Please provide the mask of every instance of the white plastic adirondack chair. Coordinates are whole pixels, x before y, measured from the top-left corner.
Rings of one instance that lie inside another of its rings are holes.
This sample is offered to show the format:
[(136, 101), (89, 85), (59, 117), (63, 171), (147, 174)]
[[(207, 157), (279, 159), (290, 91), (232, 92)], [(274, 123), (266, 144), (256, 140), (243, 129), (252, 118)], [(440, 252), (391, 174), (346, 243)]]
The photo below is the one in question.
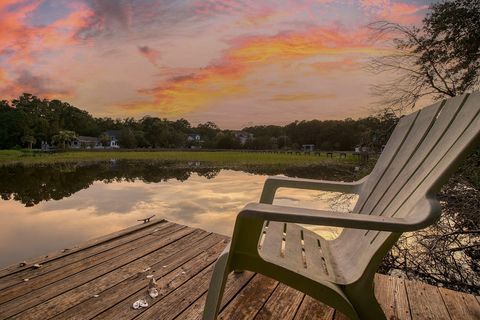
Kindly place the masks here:
[[(215, 319), (218, 313), (227, 275), (234, 270), (248, 270), (260, 273), (284, 283), (313, 297), (333, 307), (352, 319), (385, 319), (385, 315), (375, 299), (373, 281), (374, 275), (383, 258), (403, 232), (421, 229), (435, 222), (439, 217), (441, 212), (439, 204), (435, 197), (440, 188), (457, 168), (459, 163), (480, 140), (480, 92), (456, 97), (430, 106), (402, 118), (399, 122), (372, 172), (368, 177), (353, 183), (335, 182), (279, 177), (267, 178), (259, 204), (249, 204), (238, 214), (231, 242), (217, 260), (209, 289), (203, 319)], [(359, 198), (352, 214), (272, 205), (277, 188), (294, 188), (352, 193), (359, 193)], [(341, 227), (345, 228), (338, 238), (328, 241), (313, 232), (303, 228), (295, 223)]]

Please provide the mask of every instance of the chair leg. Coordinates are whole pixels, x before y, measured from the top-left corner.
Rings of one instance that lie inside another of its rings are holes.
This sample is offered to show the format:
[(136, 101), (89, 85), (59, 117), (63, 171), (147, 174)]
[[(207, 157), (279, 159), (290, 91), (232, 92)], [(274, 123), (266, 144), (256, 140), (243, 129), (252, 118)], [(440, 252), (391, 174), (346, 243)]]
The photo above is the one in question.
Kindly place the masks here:
[(374, 292), (373, 281), (371, 284), (355, 286), (351, 286), (346, 290), (349, 299), (356, 311), (360, 319), (364, 320), (387, 320), (384, 312), (378, 302), (375, 296)]
[(229, 252), (229, 246), (228, 246), (222, 253), (217, 260), (215, 264), (210, 284), (207, 295), (207, 297), (203, 314), (203, 320), (216, 320), (221, 304), (227, 278), (230, 271), (228, 268)]

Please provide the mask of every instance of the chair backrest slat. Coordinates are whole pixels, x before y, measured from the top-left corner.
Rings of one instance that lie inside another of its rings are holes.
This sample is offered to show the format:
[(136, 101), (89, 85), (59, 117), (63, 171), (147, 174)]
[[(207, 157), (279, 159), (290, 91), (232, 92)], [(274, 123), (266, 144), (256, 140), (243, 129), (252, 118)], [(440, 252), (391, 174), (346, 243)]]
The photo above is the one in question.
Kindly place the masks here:
[(404, 142), (399, 148), (398, 152), (386, 170), (382, 174), (381, 176), (375, 176), (371, 178), (376, 180), (376, 186), (363, 200), (358, 202), (354, 210), (356, 212), (371, 214), (375, 209), (380, 200), (381, 200), (392, 185), (395, 184), (397, 179), (411, 158), (413, 154), (417, 151), (420, 145), (424, 140), (433, 124), (435, 123), (435, 120), (442, 107), (443, 103), (437, 103), (429, 107), (423, 109), (419, 112), (415, 113), (416, 117), (412, 125), (412, 129), (406, 132)]
[(390, 165), (397, 155), (400, 148), (404, 143), (406, 138), (412, 127), (418, 115), (418, 111), (403, 118), (396, 126), (388, 142), (380, 156), (375, 167), (370, 174), (368, 179), (363, 186), (359, 194), (359, 198), (355, 207), (354, 212), (361, 212), (358, 209), (362, 207), (376, 189), (378, 183), (388, 169)]
[[(434, 187), (436, 193), (439, 186), (425, 184), (426, 179), (435, 172), (434, 178), (441, 177), (447, 173), (439, 170), (437, 167), (443, 167), (448, 168), (455, 159), (446, 157), (447, 153), (452, 149), (459, 148), (457, 152), (462, 152), (462, 145), (458, 145), (457, 141), (465, 135), (466, 139), (475, 137), (473, 136), (468, 137), (468, 128), (474, 124), (480, 112), (480, 102), (477, 95), (464, 100), (459, 97), (450, 99), (445, 106), (436, 123), (440, 123), (442, 115), (448, 113), (447, 120), (451, 115), (453, 109), (457, 111), (452, 117), (451, 121), (444, 132), (436, 132), (433, 127), (429, 136), (433, 139), (426, 139), (420, 148), (424, 149), (418, 151), (423, 153), (417, 157), (413, 157), (409, 162), (402, 175), (401, 174), (395, 183), (395, 187), (391, 187), (377, 207), (380, 213), (386, 212), (389, 216), (405, 216), (416, 202)], [(460, 107), (454, 105), (450, 109), (448, 103), (458, 103)], [(480, 127), (473, 127), (474, 130), (480, 131)]]
[[(429, 192), (437, 192), (448, 177), (448, 173), (452, 173), (456, 168), (455, 164), (468, 147), (480, 139), (480, 95), (475, 95), (470, 97), (463, 105), (461, 110), (457, 115), (446, 133), (445, 133), (435, 149), (431, 152), (426, 160), (419, 168), (415, 174), (416, 179), (408, 182), (397, 195), (392, 202), (389, 208), (386, 209), (390, 216), (399, 217), (403, 217), (409, 214), (422, 214), (422, 212), (411, 212), (410, 209), (417, 205), (420, 199)], [(379, 241), (380, 234), (388, 232), (373, 232), (366, 235), (372, 245), (374, 241)], [(406, 209), (401, 211), (402, 207)]]
[[(455, 97), (441, 103), (437, 103), (401, 119), (385, 148), (385, 156), (383, 153), (362, 189), (354, 213), (384, 215), (392, 217), (406, 217), (410, 215), (421, 215), (426, 218), (436, 218), (441, 212), (429, 212), (429, 206), (425, 205), (426, 196), (433, 197), (466, 154), (467, 149), (480, 142), (480, 93)], [(359, 270), (363, 270), (392, 233), (361, 230), (345, 229), (335, 243), (343, 245), (334, 247), (339, 253), (339, 259), (346, 261), (353, 255), (357, 256)]]

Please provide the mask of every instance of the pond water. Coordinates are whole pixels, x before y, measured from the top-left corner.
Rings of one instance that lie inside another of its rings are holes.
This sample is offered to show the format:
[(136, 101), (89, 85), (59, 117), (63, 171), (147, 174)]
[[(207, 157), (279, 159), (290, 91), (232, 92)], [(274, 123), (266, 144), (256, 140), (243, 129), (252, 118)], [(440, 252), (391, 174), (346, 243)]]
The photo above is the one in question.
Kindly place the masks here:
[[(198, 163), (181, 164), (146, 162), (111, 161), (102, 163), (60, 164), (53, 165), (0, 167), (0, 260), (0, 267), (42, 255), (51, 251), (70, 247), (92, 238), (104, 235), (137, 224), (137, 220), (156, 214), (155, 219), (162, 219), (226, 235), (231, 235), (237, 213), (246, 203), (258, 201), (266, 174), (279, 173), (271, 170), (252, 169), (247, 172), (239, 170), (208, 168)], [(280, 189), (275, 204), (327, 209), (333, 194), (316, 192)], [(330, 168), (313, 168), (299, 172), (286, 170), (289, 175), (336, 179), (352, 174), (344, 168), (334, 169)], [(338, 229), (325, 227), (314, 230), (331, 239), (338, 233)]]

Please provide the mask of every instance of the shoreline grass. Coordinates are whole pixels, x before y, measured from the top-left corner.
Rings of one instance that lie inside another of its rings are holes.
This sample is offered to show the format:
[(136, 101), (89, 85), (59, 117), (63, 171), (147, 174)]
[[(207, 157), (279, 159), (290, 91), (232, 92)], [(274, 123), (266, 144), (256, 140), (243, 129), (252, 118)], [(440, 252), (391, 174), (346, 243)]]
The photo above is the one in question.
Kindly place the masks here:
[(327, 158), (325, 152), (320, 155), (299, 155), (291, 154), (233, 151), (177, 151), (179, 150), (165, 151), (69, 151), (54, 153), (45, 153), (33, 152), (26, 150), (0, 150), (0, 165), (22, 164), (26, 165), (43, 164), (50, 164), (66, 162), (98, 161), (119, 160), (147, 160), (170, 161), (184, 161), (182, 162), (194, 161), (210, 163), (214, 165), (226, 165), (243, 166), (258, 165), (281, 166), (302, 166), (335, 164), (336, 165), (353, 165), (359, 161), (351, 154), (347, 154), (347, 158), (340, 158), (337, 152), (334, 158)]

